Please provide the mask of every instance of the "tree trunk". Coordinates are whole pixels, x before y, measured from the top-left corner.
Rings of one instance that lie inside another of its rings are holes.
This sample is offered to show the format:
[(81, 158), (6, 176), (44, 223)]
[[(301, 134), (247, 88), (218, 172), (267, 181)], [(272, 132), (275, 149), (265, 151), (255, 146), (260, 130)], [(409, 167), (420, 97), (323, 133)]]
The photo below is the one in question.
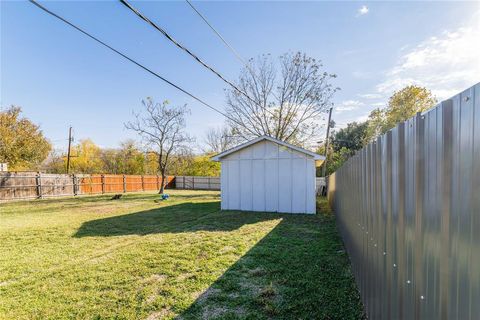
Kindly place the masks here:
[(160, 187), (159, 194), (163, 194), (164, 193), (165, 183), (166, 177), (164, 173), (162, 173), (161, 178), (161, 183)]

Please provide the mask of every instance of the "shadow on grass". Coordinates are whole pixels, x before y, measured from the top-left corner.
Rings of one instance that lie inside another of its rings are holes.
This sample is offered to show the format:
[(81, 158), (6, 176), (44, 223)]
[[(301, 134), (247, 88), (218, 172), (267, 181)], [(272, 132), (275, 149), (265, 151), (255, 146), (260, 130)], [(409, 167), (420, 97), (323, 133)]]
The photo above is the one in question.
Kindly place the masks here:
[(263, 221), (277, 218), (277, 216), (272, 214), (239, 214), (233, 211), (220, 213), (220, 203), (217, 201), (196, 203), (188, 202), (140, 212), (88, 221), (82, 224), (73, 237), (101, 236), (105, 237), (127, 235), (143, 235), (161, 233), (175, 233), (201, 231), (230, 231), (235, 230), (247, 224), (251, 224)]
[(195, 203), (183, 203), (146, 211), (85, 222), (74, 237), (100, 236), (141, 235), (160, 233), (174, 233), (198, 231), (233, 231), (245, 225), (273, 219), (282, 219), (272, 230), (204, 291), (189, 307), (173, 306), (173, 311), (180, 315), (176, 319), (363, 319), (363, 310), (347, 256), (336, 228), (334, 217), (326, 212), (315, 215), (298, 215), (229, 211), (220, 211), (220, 203), (216, 201)]
[(320, 214), (315, 216), (307, 215), (273, 215), (277, 220), (280, 216), (283, 220), (267, 235), (233, 265), (200, 296), (195, 301), (190, 307), (179, 315), (176, 319), (328, 319), (364, 319), (363, 309), (350, 267), (349, 261), (336, 228), (334, 218), (331, 214)]
[[(138, 191), (140, 192), (123, 193), (119, 192), (115, 193), (116, 192), (101, 194), (82, 194), (75, 196), (51, 197), (47, 197), (40, 199), (32, 199), (24, 200), (20, 199), (4, 202), (0, 202), (0, 204), (7, 205), (14, 205), (17, 207), (29, 207), (36, 204), (49, 205), (55, 205), (59, 206), (63, 205), (67, 205), (71, 207), (81, 207), (87, 204), (96, 204), (102, 202), (111, 201), (111, 198), (116, 194), (122, 194), (121, 198), (112, 203), (125, 201), (148, 200), (160, 199), (160, 195), (155, 191), (148, 191), (144, 192)], [(177, 199), (203, 199), (215, 196), (212, 192), (198, 192), (200, 193), (188, 194), (174, 194)], [(168, 194), (171, 189), (166, 189)]]

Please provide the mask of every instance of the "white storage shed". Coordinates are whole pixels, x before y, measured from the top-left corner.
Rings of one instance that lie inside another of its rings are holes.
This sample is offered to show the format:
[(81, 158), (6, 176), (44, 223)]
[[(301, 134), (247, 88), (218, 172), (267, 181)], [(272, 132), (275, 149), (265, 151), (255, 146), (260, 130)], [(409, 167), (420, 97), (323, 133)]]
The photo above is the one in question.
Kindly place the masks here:
[(315, 168), (317, 163), (325, 158), (315, 153), (268, 136), (262, 136), (216, 155), (211, 159), (221, 162), (221, 210), (264, 211), (271, 212), (296, 213), (305, 213), (314, 214), (316, 210), (316, 195)]

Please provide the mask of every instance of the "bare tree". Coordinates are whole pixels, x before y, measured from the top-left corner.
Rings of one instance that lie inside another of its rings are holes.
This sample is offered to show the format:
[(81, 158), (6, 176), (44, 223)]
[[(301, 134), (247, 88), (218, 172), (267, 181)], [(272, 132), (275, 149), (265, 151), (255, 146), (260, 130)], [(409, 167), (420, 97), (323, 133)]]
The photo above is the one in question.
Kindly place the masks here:
[(231, 148), (237, 144), (242, 140), (235, 131), (231, 128), (227, 126), (217, 128), (211, 128), (207, 130), (205, 140), (206, 148), (203, 152), (210, 153), (219, 153)]
[(256, 59), (250, 59), (249, 66), (243, 69), (236, 85), (252, 99), (234, 89), (227, 90), (227, 111), (233, 120), (227, 120), (230, 126), (246, 139), (262, 135), (266, 135), (295, 144), (303, 145), (318, 133), (318, 120), (332, 105), (331, 98), (338, 89), (332, 86), (331, 81), (336, 75), (321, 71), (321, 62), (302, 53), (287, 53), (279, 58), (279, 73), (270, 55), (264, 55)]
[(173, 155), (177, 152), (184, 149), (186, 144), (190, 143), (193, 140), (184, 132), (185, 124), (185, 116), (189, 111), (185, 105), (182, 107), (170, 107), (168, 101), (161, 103), (155, 103), (152, 98), (148, 98), (142, 101), (144, 110), (140, 113), (134, 113), (134, 120), (125, 124), (125, 127), (138, 133), (147, 147), (151, 149), (151, 152), (157, 155), (159, 169), (161, 176), (161, 184), (159, 192), (161, 195), (164, 191), (167, 169), (168, 169)]

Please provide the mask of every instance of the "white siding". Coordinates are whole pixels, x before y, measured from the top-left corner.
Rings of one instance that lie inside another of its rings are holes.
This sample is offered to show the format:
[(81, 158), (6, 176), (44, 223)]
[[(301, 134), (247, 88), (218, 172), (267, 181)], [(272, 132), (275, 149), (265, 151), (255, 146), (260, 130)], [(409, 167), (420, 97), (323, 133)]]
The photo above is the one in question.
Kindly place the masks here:
[[(279, 184), (279, 189), (278, 193), (279, 201), (279, 205), (278, 212), (292, 212), (292, 178), (293, 174), (291, 164), (291, 159), (278, 159), (279, 166), (278, 170)], [(279, 156), (282, 156), (281, 151)], [(285, 156), (285, 154), (282, 155)]]
[(252, 160), (248, 159), (244, 160), (240, 160), (240, 174), (243, 181), (240, 186), (241, 194), (240, 206), (241, 210), (247, 211), (251, 211), (253, 207), (253, 194), (252, 190), (253, 186), (252, 179)]
[(239, 161), (228, 161), (227, 169), (228, 171), (228, 195), (227, 193), (228, 201), (228, 209), (240, 209), (240, 191), (242, 182), (239, 167)]
[(253, 206), (252, 211), (266, 211), (266, 199), (265, 180), (265, 160), (259, 160), (257, 159), (252, 162), (253, 166), (252, 171), (255, 173), (264, 173), (264, 174), (252, 174), (253, 199)]
[(229, 194), (228, 183), (229, 179), (228, 178), (229, 173), (228, 166), (229, 162), (225, 162), (221, 162), (221, 171), (222, 173), (220, 177), (221, 185), (221, 209), (224, 210), (229, 208), (229, 201), (228, 203), (229, 198), (227, 195)]
[(266, 190), (265, 191), (266, 195), (265, 200), (266, 211), (271, 212), (278, 212), (278, 192), (279, 188), (278, 175), (278, 159), (265, 159), (265, 169), (264, 173)]
[(231, 210), (260, 211), (296, 213), (315, 213), (315, 162), (311, 156), (298, 152), (286, 147), (278, 145), (270, 141), (261, 141), (229, 155), (222, 159), (221, 186), (222, 198), (222, 209)]
[(296, 186), (292, 194), (292, 213), (301, 213), (306, 212), (306, 188), (307, 190), (306, 177), (307, 172), (306, 168), (307, 160), (305, 159), (292, 159), (292, 186)]

